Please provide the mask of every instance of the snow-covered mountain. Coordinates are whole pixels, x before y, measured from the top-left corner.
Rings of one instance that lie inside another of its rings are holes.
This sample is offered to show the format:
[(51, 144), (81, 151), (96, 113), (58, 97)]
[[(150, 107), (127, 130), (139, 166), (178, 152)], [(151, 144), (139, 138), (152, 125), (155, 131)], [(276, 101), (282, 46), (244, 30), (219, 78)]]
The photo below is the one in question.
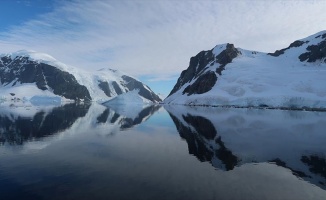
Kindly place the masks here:
[(324, 143), (326, 140), (325, 130), (326, 126), (326, 112), (310, 112), (286, 110), (264, 110), (244, 108), (240, 109), (236, 108), (221, 108), (173, 106), (165, 105), (165, 109), (169, 112), (181, 137), (187, 142), (189, 154), (196, 156), (201, 162), (209, 162), (216, 168), (223, 170), (232, 170), (236, 167), (250, 163), (274, 163), (279, 166), (291, 170), (293, 174), (323, 188), (326, 188), (326, 174), (325, 167), (326, 161), (325, 157), (326, 147)]
[(228, 44), (218, 45), (212, 49), (207, 51), (203, 51), (190, 59), (190, 63), (188, 68), (182, 72), (176, 84), (171, 92), (164, 102), (170, 104), (232, 106), (249, 107), (297, 108), (326, 109), (326, 30), (305, 38), (295, 41), (289, 47), (279, 50), (274, 53), (265, 53), (235, 48), (233, 44)]
[(138, 95), (150, 102), (160, 102), (161, 100), (149, 87), (134, 78), (116, 70), (108, 69), (103, 69), (92, 72), (86, 71), (63, 64), (52, 57), (46, 54), (29, 51), (19, 51), (15, 53), (0, 55), (0, 99), (6, 100), (15, 99), (19, 99), (35, 101), (45, 101), (78, 100), (103, 102), (111, 99), (121, 94), (134, 90), (138, 90)]

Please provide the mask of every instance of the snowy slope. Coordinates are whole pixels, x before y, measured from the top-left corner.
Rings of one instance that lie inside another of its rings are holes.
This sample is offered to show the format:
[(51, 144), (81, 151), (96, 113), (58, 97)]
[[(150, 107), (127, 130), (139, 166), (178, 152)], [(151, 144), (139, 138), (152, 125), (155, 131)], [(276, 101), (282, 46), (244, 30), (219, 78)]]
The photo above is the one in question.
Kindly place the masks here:
[[(137, 121), (136, 119), (141, 117), (143, 121), (147, 119), (147, 118), (144, 114), (145, 112), (148, 117), (152, 114), (152, 112), (157, 110), (160, 106), (151, 104), (149, 101), (139, 96), (137, 90), (135, 90), (123, 94), (116, 97), (102, 104), (112, 110), (116, 113), (129, 119), (133, 121)], [(150, 110), (151, 112), (147, 111)]]
[(199, 54), (191, 59), (190, 64), (187, 70), (183, 71), (176, 85), (164, 102), (170, 104), (233, 106), (238, 106), (245, 107), (252, 106), (265, 107), (298, 108), (308, 107), (311, 108), (326, 108), (326, 43), (326, 30), (316, 34), (294, 42), (289, 47), (270, 54), (246, 50), (239, 48), (235, 48), (230, 44), (219, 45), (209, 51), (199, 53)]
[[(42, 97), (47, 97), (42, 100), (55, 103), (56, 102), (61, 102), (61, 100), (68, 101), (64, 97), (60, 97), (47, 90), (44, 91), (39, 89), (34, 83), (27, 83), (25, 84), (17, 84), (14, 86), (8, 85), (0, 86), (0, 102), (3, 101), (21, 101), (19, 100), (26, 101), (33, 101), (33, 99), (42, 99)], [(10, 93), (15, 94), (14, 96), (10, 95)]]
[(103, 103), (105, 105), (124, 105), (131, 104), (131, 106), (134, 106), (134, 104), (139, 104), (141, 105), (145, 103), (145, 104), (152, 103), (152, 102), (138, 95), (139, 91), (137, 90), (132, 90), (134, 91), (127, 92), (118, 96), (117, 96), (110, 100)]
[[(70, 100), (90, 100), (99, 102), (103, 102), (111, 99), (121, 94), (137, 89), (139, 95), (151, 102), (159, 102), (161, 100), (150, 88), (134, 78), (116, 70), (108, 69), (103, 69), (96, 71), (86, 71), (70, 66), (68, 66), (58, 61), (49, 55), (32, 51), (20, 51), (13, 53), (0, 55), (0, 101), (15, 99), (25, 100), (29, 100), (33, 98), (41, 99), (45, 100), (47, 98), (63, 101)], [(10, 95), (11, 92), (15, 95)]]

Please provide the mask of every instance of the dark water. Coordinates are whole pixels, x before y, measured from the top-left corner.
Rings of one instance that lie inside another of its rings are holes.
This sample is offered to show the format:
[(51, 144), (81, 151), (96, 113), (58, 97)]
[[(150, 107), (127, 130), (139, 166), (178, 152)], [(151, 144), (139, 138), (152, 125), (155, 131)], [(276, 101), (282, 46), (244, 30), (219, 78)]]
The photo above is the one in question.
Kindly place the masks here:
[(179, 106), (168, 107), (152, 106), (147, 107), (131, 106), (113, 106), (109, 108), (95, 104), (91, 105), (79, 105), (71, 104), (59, 107), (21, 106), (8, 106), (0, 104), (0, 199), (212, 199), (326, 199), (326, 113), (297, 111), (209, 108), (195, 108)]

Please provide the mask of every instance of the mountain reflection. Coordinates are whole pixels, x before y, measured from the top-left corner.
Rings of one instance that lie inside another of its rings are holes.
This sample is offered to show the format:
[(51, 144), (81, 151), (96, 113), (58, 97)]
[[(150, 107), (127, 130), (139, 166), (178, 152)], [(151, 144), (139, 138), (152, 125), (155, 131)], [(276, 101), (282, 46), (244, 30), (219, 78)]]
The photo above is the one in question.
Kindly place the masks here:
[[(236, 166), (238, 162), (238, 158), (229, 150), (225, 146), (220, 136), (217, 135), (217, 132), (211, 121), (203, 117), (199, 116), (194, 116), (187, 114), (186, 116), (182, 116), (182, 119), (180, 120), (172, 114), (170, 112), (170, 115), (175, 124), (178, 131), (181, 137), (187, 141), (189, 153), (194, 155), (201, 161), (208, 161), (212, 162), (214, 158), (218, 158), (224, 165), (226, 170), (232, 170)], [(187, 124), (182, 123), (182, 121), (186, 122)]]
[[(62, 106), (53, 108), (49, 107), (26, 107), (22, 106), (18, 107), (13, 106), (9, 106), (0, 111), (0, 145), (8, 144), (11, 145), (22, 145), (28, 141), (32, 141), (59, 133), (69, 129), (74, 125), (75, 129), (71, 132), (82, 132), (86, 130), (103, 134), (111, 133), (133, 127), (145, 121), (159, 109), (160, 105), (136, 106), (132, 108), (124, 107), (106, 107), (96, 104), (90, 105), (92, 104), (67, 104)], [(81, 117), (81, 120), (76, 120)]]
[(216, 168), (224, 170), (232, 170), (235, 166), (239, 166), (248, 163), (258, 163), (269, 162), (290, 170), (295, 175), (311, 182), (323, 188), (326, 188), (326, 146), (325, 148), (326, 137), (323, 133), (326, 128), (326, 113), (295, 111), (267, 110), (235, 109), (186, 107), (180, 106), (166, 106), (165, 108), (169, 113), (181, 137), (187, 141), (189, 153), (195, 156), (201, 161), (208, 161)]
[(40, 110), (28, 116), (19, 113), (14, 113), (14, 109), (10, 110), (13, 112), (0, 112), (0, 144), (2, 145), (6, 144), (13, 145), (20, 145), (24, 144), (24, 142), (37, 139), (56, 134), (65, 130), (71, 127), (77, 119), (86, 115), (90, 106), (86, 104), (82, 105), (72, 104), (66, 104), (66, 105), (58, 107), (48, 110)]
[(149, 105), (144, 107), (141, 105), (135, 105), (135, 107), (127, 107), (119, 105), (107, 105), (107, 107), (97, 118), (97, 123), (100, 124), (114, 124), (118, 125), (121, 130), (122, 130), (133, 127), (134, 126), (140, 124), (148, 119), (152, 115), (157, 111), (159, 110), (161, 106), (159, 105)]

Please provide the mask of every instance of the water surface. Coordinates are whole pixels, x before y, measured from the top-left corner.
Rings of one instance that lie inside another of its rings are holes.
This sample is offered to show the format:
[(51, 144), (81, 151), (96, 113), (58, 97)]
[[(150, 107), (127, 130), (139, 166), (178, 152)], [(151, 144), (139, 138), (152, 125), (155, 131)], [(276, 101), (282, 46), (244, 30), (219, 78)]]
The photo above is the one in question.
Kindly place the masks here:
[(246, 109), (232, 109), (176, 106), (143, 106), (125, 107), (120, 105), (108, 107), (95, 104), (52, 106), (4, 106), (0, 105), (0, 199), (180, 199), (326, 199), (326, 113), (316, 112)]

